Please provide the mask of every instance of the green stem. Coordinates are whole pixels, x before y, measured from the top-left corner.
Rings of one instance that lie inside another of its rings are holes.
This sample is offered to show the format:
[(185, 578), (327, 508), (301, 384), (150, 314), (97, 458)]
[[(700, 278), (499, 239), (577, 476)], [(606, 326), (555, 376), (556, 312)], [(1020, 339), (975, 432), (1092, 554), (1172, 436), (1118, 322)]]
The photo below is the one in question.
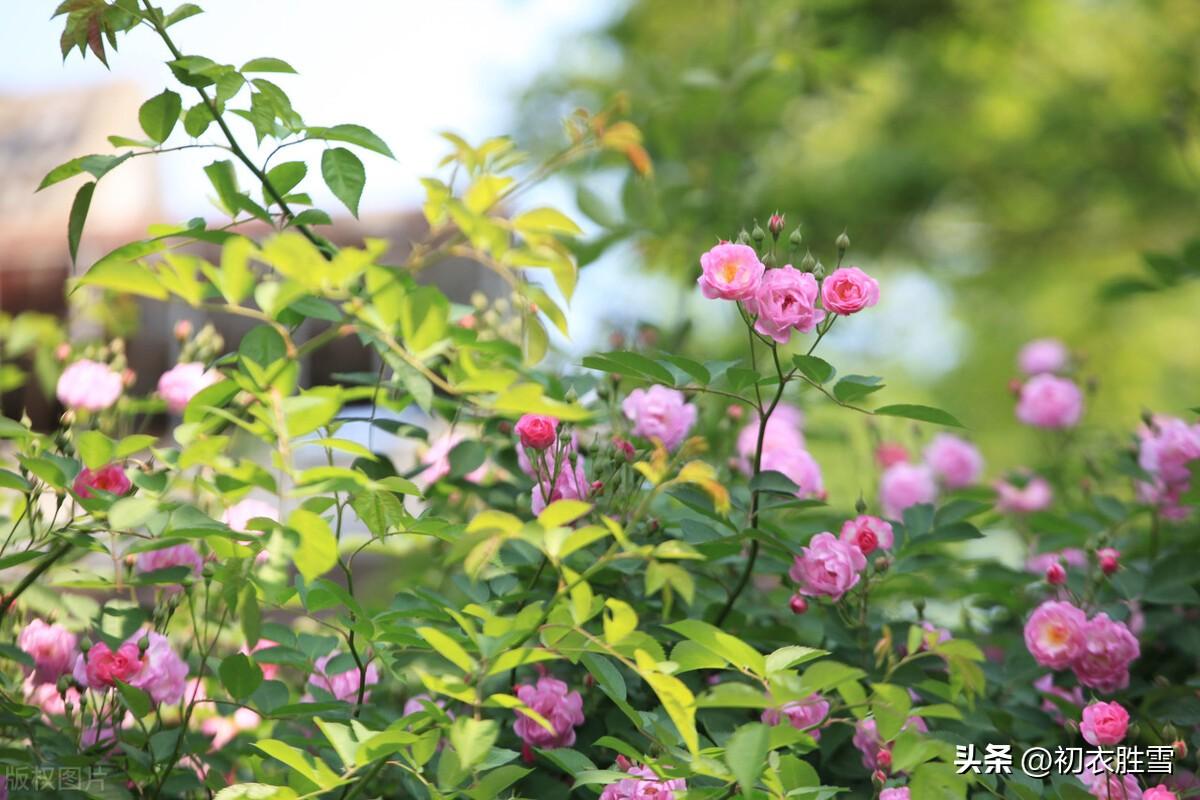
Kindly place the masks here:
[(62, 542), (57, 548), (53, 550), (43, 559), (21, 580), (12, 593), (6, 594), (0, 604), (0, 620), (2, 620), (18, 597), (55, 563), (67, 554), (75, 546), (70, 542)]

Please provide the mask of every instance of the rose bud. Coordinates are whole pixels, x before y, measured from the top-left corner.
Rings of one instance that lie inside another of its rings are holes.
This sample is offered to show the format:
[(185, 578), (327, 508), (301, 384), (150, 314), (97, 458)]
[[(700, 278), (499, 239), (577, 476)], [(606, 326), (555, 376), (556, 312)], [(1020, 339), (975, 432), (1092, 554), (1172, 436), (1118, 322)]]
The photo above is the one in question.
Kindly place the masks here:
[(1065, 569), (1060, 562), (1054, 562), (1047, 567), (1045, 574), (1045, 579), (1048, 584), (1055, 586), (1062, 586), (1066, 581), (1067, 577)]

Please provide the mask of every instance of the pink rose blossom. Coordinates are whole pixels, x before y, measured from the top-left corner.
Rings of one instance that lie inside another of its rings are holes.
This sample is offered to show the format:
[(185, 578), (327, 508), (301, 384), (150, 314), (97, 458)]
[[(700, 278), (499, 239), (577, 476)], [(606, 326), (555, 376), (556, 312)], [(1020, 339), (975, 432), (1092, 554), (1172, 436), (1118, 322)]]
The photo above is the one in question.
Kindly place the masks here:
[[(803, 412), (794, 406), (781, 402), (768, 419), (763, 434), (763, 446), (762, 450), (764, 457), (777, 451), (790, 451), (805, 449), (805, 440), (802, 431), (804, 420)], [(760, 420), (755, 418), (743, 427), (739, 433), (737, 441), (738, 464), (740, 469), (745, 475), (753, 474), (754, 456), (757, 448)]]
[(1098, 800), (1145, 800), (1136, 779), (1132, 774), (1119, 775), (1093, 767), (1092, 772), (1086, 772), (1079, 776), (1091, 794)]
[(1067, 668), (1084, 650), (1084, 628), (1088, 624), (1084, 612), (1068, 602), (1045, 601), (1034, 611), (1024, 628), (1025, 643), (1030, 653), (1040, 665), (1058, 669)]
[(132, 645), (136, 652), (143, 637), (149, 637), (149, 646), (142, 657), (143, 668), (127, 681), (131, 685), (144, 690), (158, 703), (176, 704), (182, 699), (188, 674), (187, 664), (174, 652), (165, 636), (153, 631), (135, 633), (121, 648)]
[(198, 575), (203, 567), (203, 559), (199, 552), (189, 544), (182, 543), (169, 547), (145, 551), (138, 554), (136, 562), (136, 571), (144, 573), (180, 566), (189, 567), (193, 573)]
[(809, 596), (827, 596), (836, 601), (859, 582), (861, 571), (866, 567), (866, 558), (857, 546), (843, 542), (827, 531), (815, 535), (804, 549), (802, 555), (796, 557), (788, 575), (799, 585), (800, 593)]
[(555, 443), (557, 436), (557, 429), (559, 422), (556, 418), (547, 415), (531, 414), (524, 414), (514, 427), (523, 447), (544, 451)]
[[(447, 476), (451, 472), (450, 453), (466, 438), (462, 433), (450, 430), (445, 432), (433, 440), (419, 460), (427, 468), (415, 476), (415, 480), (420, 486), (427, 488), (435, 484)], [(481, 483), (487, 472), (487, 464), (485, 463), (463, 476), (467, 482), (476, 484)]]
[(1088, 622), (1082, 632), (1083, 642), (1079, 653), (1070, 664), (1080, 684), (1104, 693), (1110, 693), (1127, 688), (1129, 681), (1129, 665), (1140, 656), (1139, 643), (1124, 623), (1112, 620), (1104, 613), (1099, 613)]
[(24, 699), (26, 704), (38, 707), (46, 716), (60, 716), (66, 714), (66, 705), (68, 701), (75, 709), (79, 709), (80, 693), (72, 686), (67, 687), (65, 694), (59, 692), (56, 683), (35, 683), (33, 675), (29, 675), (22, 684)]
[[(260, 639), (252, 649), (244, 645), (239, 651), (243, 654), (251, 657), (257, 652), (278, 646), (278, 643), (267, 639)], [(256, 664), (260, 667), (265, 680), (269, 680), (273, 679), (278, 675), (279, 669), (279, 664), (269, 663), (254, 659)]]
[(58, 624), (48, 624), (40, 619), (33, 619), (20, 633), (17, 640), (18, 647), (33, 659), (34, 665), (30, 675), (35, 684), (47, 683), (52, 685), (62, 675), (70, 672), (77, 656), (77, 636)]
[(831, 704), (818, 694), (814, 693), (802, 700), (785, 703), (781, 708), (768, 708), (762, 712), (761, 721), (765, 724), (772, 726), (779, 725), (785, 717), (792, 727), (798, 730), (808, 730), (815, 740), (820, 738), (820, 731), (815, 729), (827, 718)]
[(252, 520), (258, 518), (264, 518), (276, 522), (280, 521), (278, 506), (255, 498), (246, 498), (224, 510), (221, 520), (232, 530), (243, 533), (256, 533), (260, 531), (250, 529), (249, 525)]
[(858, 547), (864, 555), (869, 555), (877, 549), (890, 550), (894, 542), (894, 533), (891, 524), (881, 518), (869, 515), (860, 515), (854, 519), (844, 522), (840, 534), (841, 540)]
[(668, 450), (675, 450), (684, 440), (695, 423), (697, 415), (696, 406), (686, 402), (682, 392), (659, 385), (655, 385), (646, 389), (640, 388), (634, 389), (623, 401), (622, 408), (626, 417), (634, 423), (632, 434), (649, 439), (658, 438)]
[(1009, 481), (999, 481), (993, 484), (998, 496), (997, 509), (1008, 513), (1025, 514), (1043, 510), (1049, 507), (1053, 500), (1053, 491), (1051, 485), (1044, 479), (1039, 476), (1029, 476), (1022, 485)]
[(204, 364), (196, 362), (184, 362), (176, 365), (160, 376), (157, 386), (158, 393), (163, 397), (170, 412), (177, 415), (182, 413), (192, 398), (202, 390), (220, 381), (221, 377), (220, 373), (206, 368)]
[(1116, 745), (1125, 738), (1130, 718), (1128, 712), (1117, 702), (1106, 702), (1096, 701), (1083, 708), (1080, 731), (1084, 739), (1090, 744), (1099, 746)]
[(910, 791), (908, 787), (895, 787), (882, 790), (879, 796), (879, 800), (910, 800)]
[(568, 456), (565, 464), (555, 475), (537, 482), (532, 490), (531, 507), (534, 514), (540, 514), (549, 504), (563, 499), (583, 500), (589, 496), (591, 489), (586, 473), (584, 459), (580, 456)]
[(886, 515), (895, 519), (899, 519), (905, 509), (914, 505), (934, 502), (937, 497), (937, 486), (933, 472), (928, 466), (903, 463), (894, 464), (886, 469), (881, 477), (880, 490), (881, 504)]
[(763, 276), (765, 268), (752, 247), (740, 244), (720, 243), (701, 256), (702, 273), (697, 282), (704, 296), (709, 299), (748, 300), (752, 298)]
[(775, 269), (766, 270), (753, 297), (743, 302), (749, 314), (756, 315), (755, 330), (781, 344), (785, 344), (790, 340), (792, 329), (805, 333), (811, 332), (824, 317), (824, 312), (815, 306), (819, 289), (815, 278), (811, 274), (802, 272), (789, 265)]
[(883, 442), (876, 448), (875, 455), (876, 461), (882, 469), (887, 469), (895, 464), (907, 462), (909, 458), (908, 450), (902, 445), (894, 442)]
[(554, 729), (553, 733), (517, 708), (514, 730), (527, 747), (550, 749), (572, 746), (576, 740), (575, 727), (583, 724), (584, 720), (582, 696), (576, 691), (570, 691), (566, 683), (550, 676), (541, 676), (534, 685), (522, 684), (516, 688), (516, 694), (525, 705), (548, 721)]
[[(446, 703), (444, 699), (438, 698), (434, 698), (430, 695), (426, 693), (421, 693), (413, 696), (407, 700), (402, 710), (402, 716), (407, 716), (417, 713), (425, 712), (428, 705), (435, 706), (440, 709), (445, 710)], [(456, 717), (453, 712), (446, 712), (447, 716), (452, 720)]]
[(1053, 564), (1064, 562), (1069, 566), (1078, 569), (1085, 569), (1088, 565), (1088, 559), (1085, 552), (1077, 548), (1065, 548), (1060, 551), (1043, 553), (1032, 556), (1026, 562), (1026, 570), (1034, 574), (1044, 574), (1049, 567)]
[(674, 800), (676, 792), (686, 792), (687, 786), (685, 779), (661, 779), (651, 768), (633, 763), (623, 756), (618, 756), (614, 769), (627, 773), (635, 777), (620, 780), (607, 785), (600, 796), (600, 800)]
[(1021, 350), (1018, 356), (1018, 364), (1022, 372), (1030, 376), (1045, 373), (1054, 373), (1062, 371), (1067, 365), (1069, 358), (1069, 353), (1065, 345), (1060, 340), (1049, 338), (1029, 341)]
[[(365, 681), (359, 681), (363, 675), (352, 661), (344, 671), (332, 674), (326, 671), (331, 661), (340, 655), (337, 650), (317, 659), (314, 663), (314, 670), (308, 679), (309, 692), (301, 699), (305, 702), (315, 702), (311, 688), (319, 689), (337, 700), (350, 703), (357, 703), (360, 686), (370, 686), (379, 683), (378, 668), (373, 661), (368, 663), (365, 672)], [(363, 691), (363, 702), (367, 701), (372, 694), (368, 689)]]
[(1035, 427), (1050, 428), (1070, 428), (1078, 423), (1083, 411), (1083, 396), (1077, 385), (1070, 380), (1045, 373), (1030, 378), (1021, 388), (1015, 416), (1022, 422)]
[(1156, 786), (1148, 789), (1142, 794), (1142, 800), (1178, 800), (1178, 796), (1163, 784), (1160, 784)]
[(837, 269), (823, 280), (821, 287), (822, 302), (826, 310), (839, 315), (851, 315), (876, 304), (879, 299), (879, 286), (877, 281), (858, 268), (852, 266)]
[(946, 487), (953, 489), (963, 488), (975, 482), (982, 473), (984, 465), (983, 458), (976, 447), (962, 438), (949, 434), (944, 433), (936, 435), (925, 451), (925, 462), (938, 476)]
[(1082, 688), (1077, 686), (1070, 690), (1054, 685), (1053, 675), (1047, 674), (1035, 681), (1033, 685), (1036, 690), (1048, 697), (1044, 698), (1040, 708), (1059, 724), (1065, 724), (1066, 720), (1058, 705), (1050, 700), (1049, 696), (1053, 696), (1076, 706), (1083, 706), (1085, 699)]
[(235, 738), (239, 733), (256, 729), (261, 722), (261, 717), (253, 711), (245, 707), (239, 708), (230, 715), (212, 717), (204, 720), (201, 724), (201, 731), (212, 738), (210, 753), (219, 751)]
[(811, 498), (824, 499), (826, 495), (820, 466), (808, 451), (803, 449), (787, 450), (779, 449), (763, 455), (761, 463), (761, 471), (773, 471), (781, 473), (797, 486), (796, 496), (800, 498)]
[(81, 359), (68, 366), (59, 378), (56, 394), (62, 404), (71, 409), (97, 412), (113, 406), (122, 393), (122, 376), (106, 364), (87, 359)]
[(1139, 466), (1154, 477), (1151, 483), (1138, 482), (1139, 495), (1147, 502), (1159, 506), (1164, 516), (1171, 519), (1182, 519), (1188, 516), (1190, 509), (1180, 506), (1180, 498), (1190, 487), (1190, 463), (1200, 458), (1200, 423), (1190, 425), (1178, 418), (1156, 415), (1148, 426), (1139, 428)]
[(80, 498), (88, 499), (94, 496), (92, 490), (104, 491), (119, 496), (127, 494), (132, 489), (132, 484), (122, 467), (117, 464), (110, 464), (95, 470), (86, 468), (82, 469), (73, 482), (72, 489)]
[(73, 671), (73, 678), (81, 685), (94, 690), (108, 689), (115, 685), (115, 679), (128, 683), (142, 670), (143, 664), (137, 643), (126, 641), (115, 652), (104, 642), (94, 643), (85, 655), (78, 655)]
[[(856, 723), (855, 732), (852, 738), (852, 743), (860, 752), (862, 756), (862, 763), (867, 770), (875, 770), (880, 766), (879, 753), (884, 752), (890, 755), (891, 742), (882, 742), (879, 736), (875, 720), (871, 718), (867, 718)], [(922, 718), (910, 715), (901, 730), (912, 730), (922, 733), (928, 733), (928, 727)]]

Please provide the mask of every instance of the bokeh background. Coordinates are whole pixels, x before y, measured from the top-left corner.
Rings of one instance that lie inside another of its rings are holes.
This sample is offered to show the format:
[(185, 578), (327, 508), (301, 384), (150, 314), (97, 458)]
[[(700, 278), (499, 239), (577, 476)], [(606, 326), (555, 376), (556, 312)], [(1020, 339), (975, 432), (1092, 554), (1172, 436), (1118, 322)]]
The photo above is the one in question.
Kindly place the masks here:
[[(548, 151), (561, 143), (561, 118), (579, 105), (597, 108), (622, 94), (655, 162), (651, 180), (596, 163), (543, 188), (540, 199), (565, 206), (587, 222), (583, 278), (572, 309), (573, 338), (559, 341), (561, 363), (571, 365), (618, 334), (708, 358), (737, 353), (736, 321), (694, 291), (698, 253), (779, 210), (826, 265), (835, 260), (834, 238), (845, 229), (853, 242), (848, 259), (880, 278), (884, 298), (877, 309), (835, 329), (825, 353), (843, 371), (888, 376), (887, 401), (927, 402), (951, 410), (967, 424), (997, 472), (1036, 457), (1035, 436), (1015, 426), (1008, 386), (1022, 342), (1051, 335), (1068, 342), (1090, 384), (1088, 424), (1128, 432), (1145, 408), (1178, 414), (1200, 401), (1200, 289), (1171, 270), (1195, 270), (1200, 182), (1200, 6), (1192, 0), (906, 0), (692, 0), (442, 0), (432, 3), (345, 0), (334, 11), (318, 0), (208, 0), (205, 14), (180, 26), (178, 36), (231, 63), (259, 55), (285, 58), (300, 70), (286, 85), (307, 121), (357, 121), (379, 132), (399, 155), (398, 161), (367, 157), (366, 214), (404, 214), (420, 203), (419, 176), (430, 172), (444, 148), (436, 132), (450, 128), (472, 139), (512, 131), (525, 146)], [(167, 74), (151, 38), (132, 36), (106, 72), (95, 60), (60, 59), (51, 2), (8, 3), (0, 30), (0, 92), (8, 103), (53, 103), (79, 114), (108, 86), (133, 86), (142, 99), (160, 91)], [(164, 222), (215, 214), (200, 158), (179, 152), (123, 200)], [(862, 460), (840, 457), (843, 440), (813, 444), (833, 483), (852, 485)], [(1120, 276), (1150, 274), (1157, 289), (1102, 298), (1102, 287)], [(40, 177), (10, 169), (0, 173), (3, 198), (27, 197)], [(1184, 254), (1180, 260), (1147, 273), (1146, 253)], [(61, 238), (70, 197), (63, 189), (54, 231)], [(136, 131), (136, 102), (125, 111), (127, 132)], [(137, 205), (150, 191), (160, 194), (148, 210)]]

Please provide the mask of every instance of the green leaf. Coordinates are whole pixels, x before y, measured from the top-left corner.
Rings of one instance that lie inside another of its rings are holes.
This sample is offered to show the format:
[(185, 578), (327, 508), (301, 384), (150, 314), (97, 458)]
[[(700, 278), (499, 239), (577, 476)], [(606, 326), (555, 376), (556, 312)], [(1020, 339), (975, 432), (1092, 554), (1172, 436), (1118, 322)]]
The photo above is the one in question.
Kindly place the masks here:
[(84, 171), (83, 164), (84, 157), (79, 157), (63, 163), (55, 167), (47, 173), (39, 184), (36, 191), (40, 191), (43, 189), (80, 174)]
[(471, 672), (478, 668), (478, 664), (474, 658), (470, 656), (462, 646), (447, 634), (437, 628), (429, 627), (418, 627), (415, 632), (422, 637), (437, 652), (464, 672)]
[(883, 388), (882, 379), (876, 376), (846, 375), (834, 385), (833, 394), (838, 401), (844, 403), (851, 403)]
[(215, 161), (203, 168), (216, 192), (224, 209), (230, 216), (235, 216), (240, 204), (240, 194), (237, 183), (236, 174), (232, 162), (228, 160)]
[(538, 522), (545, 528), (552, 528), (568, 525), (589, 512), (593, 508), (591, 504), (577, 500), (560, 500), (552, 503), (544, 509), (542, 513), (538, 515)]
[(158, 512), (158, 502), (148, 497), (135, 496), (120, 499), (113, 504), (108, 513), (108, 520), (111, 528), (119, 530), (132, 530), (142, 525)]
[(136, 718), (142, 718), (148, 715), (154, 708), (153, 700), (148, 693), (141, 689), (130, 685), (118, 679), (115, 681), (120, 695), (126, 706)]
[(462, 768), (469, 770), (485, 758), (499, 735), (499, 724), (493, 719), (476, 719), (466, 716), (458, 716), (450, 730), (450, 740), (459, 757)]
[(268, 739), (254, 744), (256, 748), (287, 765), (299, 775), (318, 787), (327, 790), (337, 786), (341, 781), (338, 776), (324, 761), (279, 740)]
[(535, 234), (563, 234), (571, 236), (578, 236), (583, 232), (575, 222), (561, 212), (553, 208), (543, 207), (520, 214), (512, 220), (514, 228), (524, 235)]
[(263, 681), (263, 674), (261, 668), (243, 653), (235, 653), (223, 659), (219, 667), (219, 674), (222, 684), (234, 699), (243, 700), (251, 695)]
[(882, 741), (890, 741), (897, 736), (907, 721), (911, 707), (911, 699), (905, 687), (888, 684), (873, 684), (870, 706), (875, 719), (879, 736)]
[(738, 668), (749, 671), (757, 675), (763, 675), (766, 669), (765, 658), (755, 649), (740, 639), (708, 623), (698, 620), (685, 620), (665, 626), (724, 659)]
[(279, 164), (269, 170), (267, 174), (267, 178), (275, 189), (282, 195), (286, 195), (302, 181), (307, 174), (307, 165), (300, 161), (293, 161)]
[(797, 369), (805, 376), (817, 383), (823, 384), (832, 378), (836, 372), (835, 368), (826, 361), (818, 357), (809, 355), (795, 355), (792, 360)]
[(297, 71), (286, 62), (277, 58), (263, 57), (252, 59), (246, 62), (241, 68), (239, 72), (280, 73), (290, 73), (295, 74)]
[(628, 603), (614, 598), (609, 598), (605, 603), (606, 612), (603, 619), (603, 628), (605, 641), (611, 646), (615, 646), (632, 634), (637, 627), (638, 619), (636, 613)]
[(214, 796), (214, 800), (297, 800), (298, 796), (294, 790), (284, 786), (277, 786), (259, 783), (244, 783), (229, 786), (221, 790)]
[(466, 795), (473, 800), (492, 800), (499, 797), (504, 790), (529, 774), (532, 770), (515, 765), (506, 765), (488, 772), (480, 778), (473, 788), (466, 790)]
[(163, 287), (158, 277), (147, 267), (135, 261), (100, 261), (79, 279), (80, 284), (100, 287), (118, 292), (138, 295), (164, 301), (168, 296), (167, 290)]
[(739, 727), (726, 743), (725, 760), (736, 778), (743, 795), (747, 797), (752, 796), (757, 781), (764, 767), (770, 743), (770, 729), (762, 723), (752, 723)]
[(329, 141), (340, 141), (356, 145), (394, 159), (392, 151), (382, 139), (365, 127), (352, 124), (341, 124), (330, 127), (309, 127), (305, 133), (311, 138)]
[(892, 404), (875, 409), (874, 414), (879, 415), (899, 417), (954, 427), (965, 427), (955, 417), (947, 412), (937, 408), (922, 405), (910, 404)]
[(89, 210), (96, 183), (92, 181), (84, 184), (77, 192), (70, 211), (68, 229), (68, 240), (69, 252), (72, 263), (76, 260), (79, 245), (84, 226)]
[(649, 378), (656, 382), (669, 386), (674, 386), (674, 378), (667, 369), (655, 361), (638, 353), (622, 351), (616, 351), (588, 357), (583, 358), (583, 366), (607, 372)]
[(201, 136), (215, 119), (209, 106), (205, 102), (200, 102), (188, 109), (183, 118), (183, 126), (186, 133), (193, 138)]
[(307, 582), (311, 582), (316, 578), (333, 568), (337, 562), (337, 541), (327, 521), (313, 512), (303, 509), (297, 509), (289, 516), (287, 526), (300, 536), (300, 546), (295, 550), (294, 558), (296, 566)]
[(172, 91), (167, 90), (145, 102), (138, 111), (139, 122), (143, 130), (151, 140), (157, 143), (162, 143), (167, 139), (178, 121), (182, 110), (182, 101), (180, 96)]
[(115, 451), (115, 444), (109, 437), (97, 430), (86, 430), (78, 435), (76, 439), (76, 451), (86, 467), (90, 469), (96, 469), (107, 464), (113, 459)]
[(333, 193), (349, 210), (357, 219), (359, 203), (366, 179), (365, 170), (362, 163), (355, 154), (346, 148), (336, 147), (323, 152), (321, 165), (323, 179)]
[(653, 659), (643, 650), (636, 650), (635, 654), (637, 661), (639, 675), (651, 686), (663, 707), (674, 724), (690, 753), (697, 756), (699, 752), (699, 737), (696, 727), (696, 698), (687, 686), (680, 679), (655, 671)]

